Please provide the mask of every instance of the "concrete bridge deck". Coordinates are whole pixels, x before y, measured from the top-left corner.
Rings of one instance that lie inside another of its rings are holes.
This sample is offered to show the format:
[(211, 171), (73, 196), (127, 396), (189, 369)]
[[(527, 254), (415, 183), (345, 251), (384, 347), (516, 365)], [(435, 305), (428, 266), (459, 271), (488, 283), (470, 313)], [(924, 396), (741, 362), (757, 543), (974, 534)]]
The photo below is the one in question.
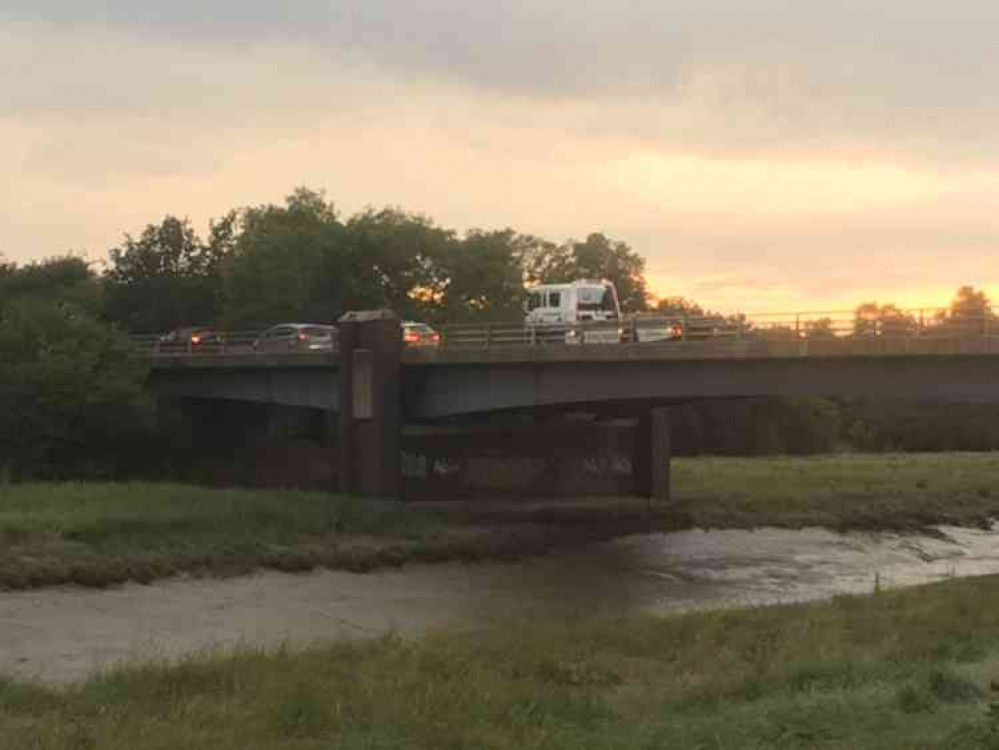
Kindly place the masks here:
[[(406, 416), (425, 419), (502, 410), (640, 401), (668, 403), (690, 399), (786, 395), (838, 395), (999, 401), (999, 337), (861, 340), (840, 339), (785, 342), (733, 341), (577, 346), (497, 347), (485, 349), (407, 349), (402, 352), (402, 390)], [(151, 384), (163, 394), (188, 397), (221, 398), (337, 410), (339, 406), (340, 355), (336, 353), (239, 354), (199, 353), (191, 355), (162, 355), (151, 357)]]

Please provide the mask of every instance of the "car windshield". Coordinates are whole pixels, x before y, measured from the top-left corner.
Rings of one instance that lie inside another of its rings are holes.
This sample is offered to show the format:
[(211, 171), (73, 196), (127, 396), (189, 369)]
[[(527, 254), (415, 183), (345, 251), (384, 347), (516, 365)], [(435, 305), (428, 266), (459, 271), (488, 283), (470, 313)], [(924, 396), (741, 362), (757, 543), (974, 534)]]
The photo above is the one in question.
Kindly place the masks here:
[(603, 287), (595, 287), (581, 288), (579, 291), (579, 298), (578, 309), (584, 311), (599, 311), (616, 312), (617, 308), (613, 286), (605, 286)]

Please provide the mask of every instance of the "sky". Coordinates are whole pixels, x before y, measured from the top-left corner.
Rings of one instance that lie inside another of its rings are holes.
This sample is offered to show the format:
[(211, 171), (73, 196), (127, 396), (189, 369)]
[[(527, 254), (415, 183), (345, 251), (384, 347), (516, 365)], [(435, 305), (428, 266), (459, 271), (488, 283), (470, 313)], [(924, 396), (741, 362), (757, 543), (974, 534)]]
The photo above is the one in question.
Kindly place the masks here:
[(190, 218), (199, 229), (233, 207), (279, 202), (298, 185), (322, 190), (344, 213), (386, 204), (425, 214), (449, 229), (505, 228), (563, 241), (598, 231), (628, 243), (647, 258), (652, 291), (729, 313), (844, 310), (871, 299), (915, 308), (946, 304), (960, 284), (974, 284), (999, 297), (999, 84), (998, 4), (993, 0), (835, 0), (300, 0), (286, 4), (253, 0), (0, 0), (0, 254), (22, 263), (73, 250), (99, 260), (123, 238), (169, 213)]

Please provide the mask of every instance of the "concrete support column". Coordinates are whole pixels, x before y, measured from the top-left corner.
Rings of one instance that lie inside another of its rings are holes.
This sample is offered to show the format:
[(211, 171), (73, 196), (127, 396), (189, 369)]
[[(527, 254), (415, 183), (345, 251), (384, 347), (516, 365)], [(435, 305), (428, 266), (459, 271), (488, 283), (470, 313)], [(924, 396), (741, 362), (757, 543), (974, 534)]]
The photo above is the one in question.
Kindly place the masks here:
[(632, 459), (632, 467), (636, 494), (656, 501), (667, 502), (671, 499), (671, 454), (668, 410), (664, 408), (654, 408), (640, 418), (636, 430)]
[(349, 312), (339, 321), (340, 395), (338, 488), (341, 492), (370, 497), (398, 498), (401, 487), (400, 439), (402, 423), (401, 380), (402, 331), (399, 319), (390, 311)]

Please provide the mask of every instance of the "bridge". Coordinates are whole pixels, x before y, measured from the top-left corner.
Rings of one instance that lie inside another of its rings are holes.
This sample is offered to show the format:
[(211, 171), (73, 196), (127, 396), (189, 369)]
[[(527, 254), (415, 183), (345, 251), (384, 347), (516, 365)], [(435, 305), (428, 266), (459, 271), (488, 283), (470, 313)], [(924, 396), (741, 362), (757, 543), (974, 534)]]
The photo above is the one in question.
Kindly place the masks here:
[[(999, 402), (999, 330), (991, 311), (957, 318), (921, 311), (890, 320), (858, 321), (854, 314), (685, 319), (678, 325), (676, 316), (635, 318), (621, 331), (616, 323), (586, 323), (540, 329), (519, 324), (444, 327), (439, 345), (404, 347), (397, 318), (381, 313), (348, 314), (341, 322), (338, 345), (331, 351), (255, 351), (247, 335), (224, 338), (211, 348), (158, 351), (154, 340), (136, 341), (151, 363), (150, 384), (157, 393), (170, 396), (237, 400), (306, 407), (328, 411), (339, 424), (341, 489), (372, 494), (392, 494), (398, 472), (398, 436), (403, 424), (436, 422), (453, 417), (500, 412), (562, 412), (582, 409), (613, 416), (627, 415), (640, 418), (637, 465), (650, 466), (668, 458), (668, 425), (663, 407), (691, 400), (769, 396), (852, 396)], [(660, 497), (668, 493), (668, 473), (658, 480), (649, 475), (638, 483)]]

